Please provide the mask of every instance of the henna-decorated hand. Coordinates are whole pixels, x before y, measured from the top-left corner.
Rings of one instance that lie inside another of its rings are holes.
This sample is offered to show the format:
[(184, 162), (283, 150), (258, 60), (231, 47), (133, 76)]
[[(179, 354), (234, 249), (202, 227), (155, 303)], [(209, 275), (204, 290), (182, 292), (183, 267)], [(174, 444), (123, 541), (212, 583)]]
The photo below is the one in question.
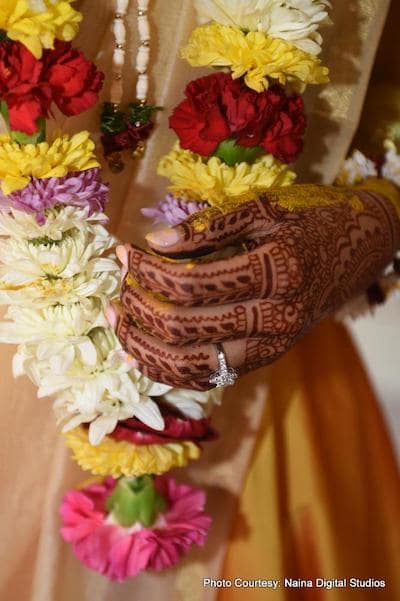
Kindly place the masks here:
[[(199, 228), (197, 216), (190, 218), (180, 226), (148, 235), (147, 239), (152, 249), (163, 256), (150, 253), (130, 245), (119, 247), (118, 255), (125, 267), (121, 298), (122, 307), (108, 313), (124, 348), (136, 361), (139, 369), (154, 380), (175, 386), (203, 390), (210, 388), (209, 374), (218, 368), (214, 343), (222, 341), (229, 365), (242, 374), (271, 362), (278, 358), (314, 325), (360, 290), (366, 289), (389, 262), (400, 245), (400, 224), (392, 204), (384, 197), (372, 192), (357, 191), (364, 205), (364, 210), (354, 210), (345, 202), (290, 213), (270, 203), (267, 197), (247, 204), (224, 216), (215, 217), (206, 229)], [(206, 254), (229, 245), (236, 245), (236, 254), (227, 258), (214, 258)], [(176, 259), (197, 256), (201, 253), (207, 256), (200, 261)]]

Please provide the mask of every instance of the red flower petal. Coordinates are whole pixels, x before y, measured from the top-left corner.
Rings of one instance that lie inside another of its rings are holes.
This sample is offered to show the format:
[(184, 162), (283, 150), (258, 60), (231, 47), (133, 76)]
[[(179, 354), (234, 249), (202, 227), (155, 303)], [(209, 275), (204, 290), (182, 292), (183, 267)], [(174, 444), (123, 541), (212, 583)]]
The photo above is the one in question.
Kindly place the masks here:
[(116, 428), (109, 436), (116, 440), (127, 441), (137, 445), (162, 444), (169, 442), (175, 442), (181, 440), (199, 442), (214, 440), (218, 435), (212, 427), (210, 418), (205, 418), (196, 420), (182, 417), (165, 407), (160, 407), (165, 423), (165, 428), (161, 431), (156, 431), (139, 420), (135, 418), (128, 419), (118, 423)]
[(212, 155), (220, 143), (228, 138), (236, 140), (239, 145), (250, 148), (261, 145), (280, 160), (286, 163), (294, 161), (302, 147), (302, 139), (305, 129), (305, 121), (302, 98), (296, 94), (288, 98), (283, 88), (277, 84), (261, 94), (248, 88), (241, 79), (234, 80), (228, 75), (221, 72), (189, 82), (185, 92), (187, 98), (176, 107), (170, 119), (170, 126), (178, 135), (182, 148), (190, 150), (204, 156)]

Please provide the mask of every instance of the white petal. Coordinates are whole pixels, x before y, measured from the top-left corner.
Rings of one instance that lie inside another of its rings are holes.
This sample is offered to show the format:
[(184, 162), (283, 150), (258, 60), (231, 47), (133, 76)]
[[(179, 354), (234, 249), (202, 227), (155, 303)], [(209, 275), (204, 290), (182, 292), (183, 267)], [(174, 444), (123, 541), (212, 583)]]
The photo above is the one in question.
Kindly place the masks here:
[(25, 374), (24, 359), (25, 361), (25, 359), (22, 354), (18, 353), (16, 353), (13, 358), (12, 361), (12, 369), (13, 377), (16, 378), (21, 376)]
[(91, 445), (98, 445), (106, 435), (114, 430), (117, 424), (117, 418), (113, 416), (100, 416), (90, 424), (89, 431), (89, 441)]
[(152, 428), (156, 430), (163, 430), (165, 426), (163, 418), (161, 414), (158, 406), (154, 401), (148, 400), (149, 401), (139, 403), (135, 405), (134, 412), (135, 416), (145, 424)]

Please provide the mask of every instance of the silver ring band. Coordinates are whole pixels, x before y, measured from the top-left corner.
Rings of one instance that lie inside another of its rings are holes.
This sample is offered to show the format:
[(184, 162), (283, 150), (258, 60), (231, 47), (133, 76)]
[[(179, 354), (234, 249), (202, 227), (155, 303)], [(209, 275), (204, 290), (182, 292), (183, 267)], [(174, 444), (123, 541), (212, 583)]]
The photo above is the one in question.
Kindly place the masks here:
[(228, 367), (225, 353), (224, 352), (222, 344), (216, 344), (216, 349), (219, 368), (209, 376), (209, 383), (218, 388), (233, 385), (238, 378), (238, 372), (233, 368)]

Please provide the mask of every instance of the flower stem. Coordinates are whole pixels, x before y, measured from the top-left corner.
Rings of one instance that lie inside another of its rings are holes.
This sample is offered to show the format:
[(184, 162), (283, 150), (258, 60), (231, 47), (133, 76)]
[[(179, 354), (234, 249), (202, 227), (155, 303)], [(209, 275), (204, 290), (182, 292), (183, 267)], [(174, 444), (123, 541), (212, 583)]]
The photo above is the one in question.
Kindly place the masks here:
[(157, 519), (158, 515), (166, 508), (166, 503), (164, 499), (157, 491), (154, 484), (154, 478), (149, 475), (136, 478), (128, 478), (124, 477), (120, 478), (113, 492), (107, 501), (107, 508), (121, 526), (126, 527), (130, 527), (136, 523), (140, 523), (143, 527), (149, 527), (153, 525)]

